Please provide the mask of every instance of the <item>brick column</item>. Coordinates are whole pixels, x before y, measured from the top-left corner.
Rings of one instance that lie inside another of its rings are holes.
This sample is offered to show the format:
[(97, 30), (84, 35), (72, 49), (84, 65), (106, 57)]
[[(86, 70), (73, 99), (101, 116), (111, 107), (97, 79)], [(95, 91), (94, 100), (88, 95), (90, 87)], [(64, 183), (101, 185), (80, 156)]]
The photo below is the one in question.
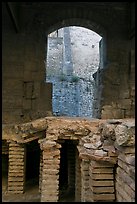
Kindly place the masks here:
[(90, 195), (90, 201), (93, 202), (114, 202), (115, 198), (114, 181), (114, 172), (113, 167), (114, 169), (114, 164), (111, 164), (107, 162), (101, 162), (91, 161), (89, 167), (89, 171), (90, 179), (89, 177)]
[(89, 201), (89, 197), (88, 199), (89, 195), (89, 160), (86, 160), (82, 159), (81, 166), (81, 202), (87, 202)]
[(46, 141), (42, 142), (41, 147), (43, 150), (43, 166), (42, 175), (41, 194), (41, 202), (57, 202), (59, 197), (59, 177), (60, 159), (60, 152), (59, 148), (61, 148), (61, 145), (58, 144), (54, 141)]
[(14, 193), (20, 194), (24, 193), (25, 174), (25, 149), (24, 144), (17, 144), (17, 143), (13, 141), (9, 143), (9, 161), (8, 178), (8, 193), (11, 193), (16, 194)]

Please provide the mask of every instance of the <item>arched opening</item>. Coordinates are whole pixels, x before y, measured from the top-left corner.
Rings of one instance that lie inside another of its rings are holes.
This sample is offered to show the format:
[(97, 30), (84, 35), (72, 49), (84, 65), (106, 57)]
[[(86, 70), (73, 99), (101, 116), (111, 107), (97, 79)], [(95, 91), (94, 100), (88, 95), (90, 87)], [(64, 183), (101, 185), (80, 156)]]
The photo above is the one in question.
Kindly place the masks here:
[[(31, 196), (32, 195), (33, 195), (33, 199), (36, 200), (39, 198), (39, 174), (40, 158), (40, 149), (39, 144), (37, 140), (35, 140), (26, 144), (26, 167), (25, 182), (26, 180), (25, 190), (26, 194), (29, 190)], [(34, 194), (33, 192), (35, 192), (35, 196)], [(37, 198), (34, 198), (35, 197)]]
[(7, 143), (4, 139), (2, 142), (2, 191), (5, 192), (7, 191), (8, 185), (8, 175), (9, 161), (8, 163), (9, 159), (9, 148)]
[(75, 183), (76, 177), (75, 179), (76, 173), (76, 149), (77, 141), (69, 140), (62, 140), (58, 141), (62, 144), (62, 147), (60, 151), (60, 163), (59, 180), (59, 202), (62, 202), (75, 201)]
[(67, 116), (74, 117), (72, 116), (81, 117), (88, 117), (92, 118), (97, 116), (96, 112), (100, 112), (98, 110), (93, 112), (93, 109), (98, 109), (98, 107), (93, 107), (94, 104), (96, 104), (97, 99), (95, 79), (93, 76), (97, 71), (98, 69), (103, 67), (102, 41), (102, 37), (89, 29), (83, 27), (73, 26), (68, 27), (64, 27), (49, 34), (48, 37), (47, 51), (46, 64), (46, 81), (52, 83), (53, 87), (52, 96), (52, 107), (53, 115), (58, 116)]

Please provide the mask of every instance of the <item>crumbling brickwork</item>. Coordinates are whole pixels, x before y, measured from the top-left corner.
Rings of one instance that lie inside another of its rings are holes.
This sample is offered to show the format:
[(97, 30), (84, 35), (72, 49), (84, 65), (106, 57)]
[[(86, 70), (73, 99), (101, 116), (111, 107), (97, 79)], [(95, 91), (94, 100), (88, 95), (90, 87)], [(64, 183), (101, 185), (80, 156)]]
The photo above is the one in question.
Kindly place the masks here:
[[(102, 202), (107, 201), (134, 201), (135, 197), (135, 184), (134, 180), (135, 174), (135, 121), (132, 119), (125, 119), (101, 120), (97, 119), (91, 120), (80, 118), (54, 117), (45, 117), (45, 118), (26, 123), (8, 128), (12, 128), (12, 140), (9, 144), (9, 162), (8, 185), (8, 191), (14, 193), (24, 193), (25, 162), (25, 151), (24, 146), (27, 140), (38, 139), (38, 136), (41, 150), (39, 175), (39, 188), (42, 202), (59, 201), (59, 197), (60, 191), (59, 187), (60, 175), (61, 155), (60, 151), (62, 147), (62, 142), (67, 141), (67, 162), (68, 190), (74, 190), (76, 199), (82, 202), (91, 202), (98, 201)], [(19, 137), (24, 138), (23, 131), (26, 135), (26, 139), (24, 140)], [(39, 134), (42, 130), (47, 134)], [(73, 151), (70, 149), (73, 144)]]

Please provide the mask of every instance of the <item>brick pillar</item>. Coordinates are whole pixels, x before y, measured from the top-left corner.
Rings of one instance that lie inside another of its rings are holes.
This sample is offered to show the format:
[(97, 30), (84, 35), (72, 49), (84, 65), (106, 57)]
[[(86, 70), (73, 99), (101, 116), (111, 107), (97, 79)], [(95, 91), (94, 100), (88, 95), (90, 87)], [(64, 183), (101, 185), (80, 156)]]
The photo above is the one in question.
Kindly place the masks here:
[(14, 193), (20, 194), (24, 193), (25, 174), (25, 153), (26, 153), (25, 149), (24, 144), (17, 144), (17, 143), (13, 141), (9, 143), (9, 161), (8, 178), (8, 193), (11, 193), (16, 194)]
[(114, 165), (107, 162), (101, 162), (91, 161), (89, 167), (89, 171), (90, 179), (89, 177), (90, 195), (90, 201), (93, 202), (114, 202), (115, 198), (114, 181)]
[(90, 191), (89, 186), (89, 160), (86, 160), (82, 159), (81, 166), (81, 202), (88, 202), (89, 200), (89, 189)]
[(57, 202), (59, 198), (59, 177), (60, 159), (60, 152), (59, 148), (61, 148), (61, 145), (58, 144), (54, 141), (46, 141), (46, 139), (41, 145), (42, 150), (43, 148), (43, 165), (42, 176), (41, 193), (41, 202)]

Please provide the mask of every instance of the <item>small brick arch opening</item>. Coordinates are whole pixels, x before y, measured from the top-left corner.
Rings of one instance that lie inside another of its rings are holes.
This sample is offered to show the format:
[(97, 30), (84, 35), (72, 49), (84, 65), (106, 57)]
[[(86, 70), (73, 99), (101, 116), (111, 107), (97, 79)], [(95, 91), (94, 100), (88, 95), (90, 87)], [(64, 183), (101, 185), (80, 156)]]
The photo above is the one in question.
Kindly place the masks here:
[(2, 154), (2, 188), (3, 190), (7, 190), (8, 184), (8, 173), (9, 161), (8, 163), (9, 159), (9, 155), (7, 154)]
[(8, 144), (4, 139), (2, 142), (2, 189), (7, 190), (8, 182), (8, 176), (9, 162), (9, 149)]
[(75, 199), (75, 183), (76, 177), (75, 179), (76, 165), (76, 146), (78, 143), (77, 141), (69, 140), (60, 140), (59, 142), (61, 145), (62, 146), (60, 150), (60, 162), (59, 179), (59, 203), (60, 201), (62, 202), (67, 200), (68, 201), (74, 201)]
[(34, 185), (38, 186), (39, 184), (39, 173), (40, 157), (40, 149), (39, 145), (38, 140), (33, 140), (35, 141), (32, 141), (26, 144), (26, 162), (25, 167), (26, 165), (26, 169), (25, 173), (26, 172), (25, 176), (26, 190), (28, 185), (32, 186)]

